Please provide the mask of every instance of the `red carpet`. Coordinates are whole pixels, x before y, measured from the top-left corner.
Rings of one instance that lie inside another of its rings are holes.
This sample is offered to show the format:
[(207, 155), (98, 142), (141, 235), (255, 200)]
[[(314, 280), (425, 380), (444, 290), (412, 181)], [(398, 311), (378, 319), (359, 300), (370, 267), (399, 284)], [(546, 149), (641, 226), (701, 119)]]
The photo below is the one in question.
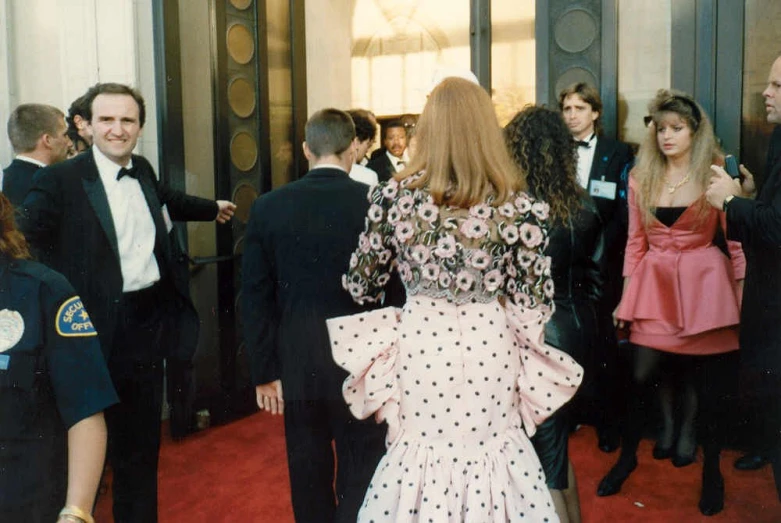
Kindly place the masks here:
[[(262, 522), (285, 523), (293, 521), (289, 498), (282, 418), (258, 413), (234, 423), (206, 430), (181, 442), (164, 441), (160, 465), (160, 523), (199, 522)], [(617, 454), (608, 455), (597, 450), (594, 430), (587, 426), (572, 434), (570, 447), (579, 487), (584, 523), (607, 522), (665, 522), (764, 523), (781, 522), (781, 503), (776, 500), (770, 467), (756, 472), (737, 472), (732, 469), (732, 462), (737, 455), (734, 451), (725, 451), (722, 456), (722, 471), (725, 475), (726, 495), (724, 512), (708, 519), (698, 512), (700, 463), (681, 469), (675, 469), (669, 461), (654, 461), (651, 457), (652, 441), (643, 441), (639, 453), (639, 466), (618, 495), (600, 499), (594, 494), (599, 480), (613, 464)], [(101, 495), (96, 513), (96, 522), (111, 523), (109, 493)]]

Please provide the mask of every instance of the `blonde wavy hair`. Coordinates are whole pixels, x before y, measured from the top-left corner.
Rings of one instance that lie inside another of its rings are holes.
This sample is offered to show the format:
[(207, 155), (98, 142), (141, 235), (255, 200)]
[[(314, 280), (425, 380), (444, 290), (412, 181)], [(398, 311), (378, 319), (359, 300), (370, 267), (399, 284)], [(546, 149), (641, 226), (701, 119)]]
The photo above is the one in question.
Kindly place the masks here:
[(508, 201), (513, 193), (525, 189), (525, 182), (506, 149), (502, 131), (498, 122), (491, 99), (484, 89), (470, 81), (455, 77), (445, 78), (432, 92), (417, 124), (415, 136), (417, 140), (416, 152), (406, 169), (395, 175), (400, 180), (421, 172), (421, 177), (410, 184), (411, 188), (426, 188), (437, 204), (465, 208), (487, 200), (488, 196), (493, 196), (492, 204), (497, 205)]
[[(665, 169), (668, 161), (658, 145), (657, 136), (658, 125), (667, 114), (675, 113), (685, 122), (692, 132), (692, 143), (690, 161), (690, 173), (692, 182), (698, 185), (704, 194), (711, 175), (710, 165), (722, 158), (709, 118), (700, 105), (684, 92), (660, 89), (647, 108), (652, 119), (638, 153), (636, 164), (632, 172), (638, 187), (636, 196), (645, 227), (651, 223), (656, 209), (656, 203), (665, 184)], [(704, 218), (710, 208), (703, 200), (699, 200), (699, 218)]]

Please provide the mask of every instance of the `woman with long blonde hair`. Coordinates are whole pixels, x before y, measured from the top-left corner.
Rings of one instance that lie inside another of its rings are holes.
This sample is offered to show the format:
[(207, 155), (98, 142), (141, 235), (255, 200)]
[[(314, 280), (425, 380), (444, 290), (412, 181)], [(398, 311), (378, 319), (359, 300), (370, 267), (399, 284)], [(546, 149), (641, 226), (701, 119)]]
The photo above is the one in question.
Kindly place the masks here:
[[(617, 463), (599, 484), (599, 496), (614, 495), (637, 465), (636, 454), (642, 426), (642, 408), (648, 400), (651, 381), (658, 378), (669, 385), (662, 409), (665, 426), (654, 450), (655, 459), (671, 458), (676, 467), (686, 466), (695, 460), (697, 444), (695, 419), (702, 427), (704, 458), (700, 511), (707, 516), (717, 513), (723, 508), (723, 481), (719, 468), (719, 457), (721, 432), (719, 407), (729, 383), (729, 369), (738, 346), (737, 331), (742, 280), (745, 272), (745, 259), (738, 243), (724, 241), (725, 215), (709, 206), (704, 197), (710, 177), (710, 164), (722, 161), (708, 116), (692, 98), (683, 93), (660, 90), (648, 107), (652, 120), (630, 176), (629, 191), (629, 230), (624, 268), (624, 293), (615, 314), (619, 327), (627, 322), (635, 349), (633, 405), (629, 408), (622, 451)], [(676, 429), (671, 400), (674, 387), (680, 390), (682, 419)]]
[(542, 328), (552, 312), (553, 285), (549, 259), (542, 253), (547, 242), (548, 206), (522, 192), (522, 180), (508, 155), (489, 95), (481, 87), (461, 78), (445, 78), (432, 92), (416, 127), (417, 149), (407, 169), (371, 190), (367, 222), (342, 283), (357, 302), (380, 301), (394, 263), (407, 291), (407, 302), (402, 310), (384, 309), (328, 321), (334, 359), (350, 373), (342, 392), (356, 418), (372, 416), (388, 422), (388, 449), (375, 472), (359, 515), (358, 521), (558, 521), (540, 464), (529, 439), (536, 427), (575, 393), (583, 371), (570, 357), (542, 343)]

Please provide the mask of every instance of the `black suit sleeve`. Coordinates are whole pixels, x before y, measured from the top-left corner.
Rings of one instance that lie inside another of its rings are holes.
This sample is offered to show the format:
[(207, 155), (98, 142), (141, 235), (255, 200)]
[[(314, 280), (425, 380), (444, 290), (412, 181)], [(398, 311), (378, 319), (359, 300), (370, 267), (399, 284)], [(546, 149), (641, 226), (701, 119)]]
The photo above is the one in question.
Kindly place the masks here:
[(156, 187), (156, 191), (161, 204), (166, 205), (171, 219), (175, 221), (211, 221), (217, 218), (219, 208), (215, 201), (199, 197), (189, 195), (181, 191), (172, 188), (166, 183), (158, 181), (151, 166), (145, 158), (138, 156), (134, 156), (133, 161), (139, 164), (143, 164), (143, 168), (147, 169), (155, 183)]
[(62, 220), (62, 190), (59, 183), (59, 177), (45, 169), (41, 169), (35, 174), (32, 187), (25, 199), (19, 217), (19, 229), (24, 235), (34, 256), (46, 264), (50, 264), (53, 251), (55, 247), (58, 227)]
[(262, 198), (253, 204), (245, 236), (242, 266), (242, 316), (245, 342), (250, 356), (252, 378), (255, 385), (270, 383), (280, 378), (280, 364), (276, 348), (277, 338), (278, 315), (277, 310), (275, 269), (271, 249), (265, 234), (264, 228), (267, 223), (263, 208), (264, 202)]
[(774, 247), (781, 247), (781, 191), (776, 191), (771, 201), (767, 202), (735, 197), (729, 204), (727, 211), (727, 221), (728, 239), (742, 242), (749, 245), (763, 244)]

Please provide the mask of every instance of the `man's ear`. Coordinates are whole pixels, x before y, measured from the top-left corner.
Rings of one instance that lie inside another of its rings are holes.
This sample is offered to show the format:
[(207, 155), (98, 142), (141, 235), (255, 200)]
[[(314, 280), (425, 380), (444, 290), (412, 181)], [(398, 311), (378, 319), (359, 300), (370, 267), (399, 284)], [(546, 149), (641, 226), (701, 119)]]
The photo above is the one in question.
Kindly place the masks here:
[(303, 151), (305, 156), (308, 161), (313, 161), (314, 157), (305, 140), (302, 144)]
[(51, 134), (45, 133), (40, 136), (40, 137), (37, 144), (41, 145), (47, 149), (51, 149), (52, 148), (51, 144), (52, 138)]
[(596, 121), (600, 116), (601, 113), (597, 112), (593, 112), (592, 118), (592, 122), (596, 122)]

